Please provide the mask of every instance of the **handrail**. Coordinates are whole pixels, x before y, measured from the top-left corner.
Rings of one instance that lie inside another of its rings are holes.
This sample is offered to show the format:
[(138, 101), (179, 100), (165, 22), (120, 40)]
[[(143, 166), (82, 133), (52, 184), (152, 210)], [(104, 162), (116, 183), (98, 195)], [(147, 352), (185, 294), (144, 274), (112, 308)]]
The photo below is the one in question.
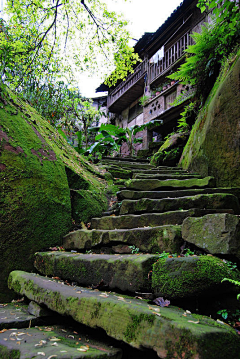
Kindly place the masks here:
[(107, 104), (108, 107), (113, 103), (124, 93), (131, 87), (146, 73), (147, 69), (147, 60), (143, 60), (135, 69), (133, 73), (128, 76), (125, 81), (123, 81), (108, 95)]
[(192, 44), (192, 39), (190, 35), (191, 31), (188, 31), (165, 52), (164, 57), (154, 64), (151, 64), (149, 73), (150, 79), (149, 78), (150, 82), (151, 83), (164, 72), (180, 58), (184, 55), (184, 52), (188, 46)]

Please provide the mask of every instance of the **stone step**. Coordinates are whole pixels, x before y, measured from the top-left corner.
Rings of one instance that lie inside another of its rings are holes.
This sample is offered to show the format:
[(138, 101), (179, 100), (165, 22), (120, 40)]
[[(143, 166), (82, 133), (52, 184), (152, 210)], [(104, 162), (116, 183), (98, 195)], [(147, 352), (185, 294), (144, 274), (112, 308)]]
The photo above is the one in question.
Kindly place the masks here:
[(207, 253), (218, 255), (222, 255), (235, 256), (239, 261), (240, 257), (240, 222), (239, 217), (231, 214), (218, 213), (216, 214), (209, 214), (202, 217), (196, 218), (188, 218), (183, 221), (182, 233), (183, 237), (187, 242), (195, 245), (200, 248), (204, 248)]
[(215, 184), (215, 180), (214, 178), (209, 176), (201, 179), (195, 178), (181, 180), (173, 179), (168, 180), (148, 179), (134, 179), (126, 181), (125, 184), (126, 188), (130, 190), (149, 191), (157, 190), (159, 189), (163, 190), (178, 189), (201, 188), (209, 187), (213, 188)]
[(149, 278), (149, 273), (152, 269), (153, 263), (157, 261), (159, 255), (141, 254), (121, 255), (117, 254), (113, 255), (99, 254), (83, 254), (63, 252), (39, 252), (41, 253), (36, 253), (34, 265), (39, 272), (44, 275), (58, 277), (65, 280), (66, 279), (73, 281), (83, 286), (97, 286), (102, 280), (105, 286), (111, 290), (122, 291), (134, 293), (137, 292), (148, 292), (151, 288), (151, 282)]
[(11, 359), (46, 358), (78, 359), (82, 358), (101, 359), (109, 358), (116, 359), (121, 359), (122, 355), (121, 349), (116, 349), (86, 335), (83, 330), (76, 332), (76, 330), (70, 329), (60, 325), (52, 325), (50, 326), (42, 326), (18, 330), (16, 329), (10, 329), (0, 333), (0, 357), (4, 359)]
[(137, 200), (143, 198), (148, 198), (155, 199), (179, 197), (196, 195), (197, 194), (201, 194), (224, 193), (229, 193), (235, 195), (239, 200), (240, 198), (240, 188), (208, 188), (202, 189), (198, 188), (200, 189), (196, 189), (165, 191), (143, 191), (123, 190), (118, 192), (117, 195), (119, 201), (121, 201), (125, 199)]
[(39, 275), (20, 271), (13, 271), (9, 277), (9, 287), (19, 294), (44, 305), (50, 309), (64, 315), (70, 316), (76, 321), (92, 328), (101, 328), (111, 337), (127, 343), (136, 348), (146, 348), (154, 350), (160, 358), (175, 358), (177, 353), (178, 357), (206, 359), (214, 358), (225, 359), (231, 354), (231, 358), (238, 358), (240, 350), (240, 343), (239, 338), (235, 331), (227, 325), (219, 323), (207, 317), (188, 313), (176, 307), (161, 307), (150, 305), (144, 301), (124, 296), (119, 296), (112, 293), (105, 293), (80, 287), (66, 285)]
[(133, 174), (133, 179), (154, 179), (165, 180), (176, 179), (181, 180), (195, 178), (202, 178), (202, 176), (201, 175), (191, 174), (158, 174), (148, 174), (137, 173)]
[(14, 303), (15, 302), (11, 303), (0, 304), (0, 330), (10, 328), (20, 328), (29, 327), (29, 325), (36, 325), (39, 323), (39, 319), (36, 315), (31, 315), (28, 311), (28, 305), (17, 301)]
[(110, 162), (108, 161), (115, 162), (117, 161), (122, 162), (130, 162), (149, 163), (149, 160), (144, 158), (131, 157), (125, 156), (127, 157), (110, 157), (104, 156), (101, 161), (102, 162)]
[(120, 215), (131, 214), (138, 214), (146, 212), (149, 213), (170, 211), (174, 211), (180, 209), (187, 210), (192, 208), (209, 209), (232, 209), (236, 215), (240, 213), (240, 208), (238, 199), (234, 195), (226, 193), (216, 193), (214, 194), (202, 194), (193, 196), (189, 196), (174, 198), (152, 199), (145, 198), (138, 200), (123, 200), (120, 210)]
[(200, 217), (206, 214), (219, 212), (228, 213), (233, 213), (233, 210), (227, 209), (203, 209), (194, 208), (187, 210), (182, 210), (171, 211), (163, 213), (147, 213), (139, 215), (135, 215), (131, 214), (129, 215), (113, 216), (109, 216), (98, 218), (91, 218), (91, 229), (102, 230), (127, 229), (142, 227), (153, 227), (165, 225), (178, 225), (182, 224), (183, 220), (188, 217)]
[(164, 225), (166, 226), (151, 227), (128, 229), (98, 230), (78, 230), (70, 233), (63, 238), (63, 247), (67, 250), (86, 250), (101, 245), (115, 245), (119, 243), (125, 243), (123, 244), (133, 245), (142, 252), (151, 253), (160, 253), (164, 251), (172, 253), (179, 253), (182, 243), (181, 230), (181, 226), (175, 225)]
[(129, 169), (127, 170), (136, 169), (156, 169), (156, 167), (148, 163), (144, 163), (128, 162), (120, 163), (122, 162), (116, 162), (112, 163), (110, 162), (107, 164), (103, 164), (106, 169), (107, 169), (113, 164), (118, 167), (124, 169)]

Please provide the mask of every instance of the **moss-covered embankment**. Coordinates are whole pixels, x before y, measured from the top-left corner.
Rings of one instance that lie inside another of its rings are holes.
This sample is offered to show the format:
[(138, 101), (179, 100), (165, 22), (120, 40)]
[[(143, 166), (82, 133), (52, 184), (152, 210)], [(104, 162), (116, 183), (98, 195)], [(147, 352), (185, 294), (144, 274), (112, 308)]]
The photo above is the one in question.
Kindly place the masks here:
[(239, 125), (240, 117), (240, 104), (239, 97), (240, 75), (240, 49), (235, 57), (227, 61), (206, 102), (199, 114), (188, 141), (184, 149), (180, 162), (180, 166), (188, 170), (200, 173), (203, 177), (210, 175), (215, 177), (217, 186), (240, 186), (240, 129)]
[[(0, 301), (6, 301), (11, 299), (12, 293), (8, 294), (6, 281), (9, 273), (14, 269), (33, 270), (33, 254), (37, 251), (46, 249), (53, 245), (61, 245), (62, 237), (69, 231), (73, 218), (78, 221), (86, 221), (92, 216), (98, 216), (106, 207), (105, 189), (106, 185), (105, 181), (101, 180), (96, 169), (92, 166), (72, 148), (67, 143), (33, 108), (7, 89), (0, 91), (0, 219)], [(70, 191), (73, 187), (78, 196), (77, 209), (72, 207), (71, 200), (75, 201), (74, 197)]]

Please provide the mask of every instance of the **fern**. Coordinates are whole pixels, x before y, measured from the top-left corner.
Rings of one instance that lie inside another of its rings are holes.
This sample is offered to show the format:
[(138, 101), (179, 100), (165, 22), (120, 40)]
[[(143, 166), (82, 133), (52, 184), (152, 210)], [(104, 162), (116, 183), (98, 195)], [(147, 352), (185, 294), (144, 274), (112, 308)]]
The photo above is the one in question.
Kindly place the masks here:
[[(224, 278), (221, 282), (227, 281), (235, 285), (240, 286), (240, 281), (232, 280), (234, 279)], [(240, 298), (240, 294), (238, 294), (237, 297), (238, 300)]]

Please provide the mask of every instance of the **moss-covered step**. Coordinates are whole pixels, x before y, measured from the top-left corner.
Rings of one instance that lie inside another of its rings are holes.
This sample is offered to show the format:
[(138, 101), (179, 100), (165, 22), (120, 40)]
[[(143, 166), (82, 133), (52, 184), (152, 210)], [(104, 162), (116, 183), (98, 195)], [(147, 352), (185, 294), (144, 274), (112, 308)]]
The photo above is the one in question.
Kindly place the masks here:
[(83, 331), (79, 331), (58, 325), (54, 325), (52, 326), (42, 326), (19, 330), (15, 329), (10, 330), (10, 329), (0, 333), (0, 357), (4, 359), (20, 359), (41, 358), (78, 359), (82, 358), (101, 359), (109, 358), (116, 359), (121, 359), (122, 355), (121, 349), (114, 348), (100, 341), (85, 335)]
[(41, 274), (59, 277), (63, 279), (67, 279), (76, 282), (81, 285), (86, 286), (96, 286), (102, 281), (110, 289), (132, 292), (132, 293), (144, 291), (149, 291), (151, 288), (151, 282), (149, 278), (149, 273), (152, 269), (153, 263), (157, 261), (158, 255), (142, 254), (121, 255), (117, 254), (113, 255), (99, 254), (83, 254), (56, 252), (40, 252), (35, 254), (35, 260), (34, 264), (36, 268)]
[(163, 173), (168, 174), (189, 174), (189, 172), (185, 170), (178, 168), (180, 169), (173, 167), (175, 168), (167, 167), (155, 167), (154, 169), (146, 170), (139, 170), (133, 169), (132, 172), (134, 173), (151, 174), (153, 173), (156, 174), (160, 173), (159, 174)]
[(120, 168), (128, 170), (137, 169), (141, 170), (148, 169), (153, 169), (157, 167), (151, 165), (147, 163), (143, 163), (129, 162), (113, 162), (115, 163), (111, 163), (104, 165), (104, 166), (107, 170), (110, 164), (110, 166), (114, 165)]
[(195, 188), (214, 187), (215, 181), (213, 177), (209, 176), (201, 179), (195, 178), (181, 180), (175, 179), (166, 180), (150, 179), (134, 179), (126, 181), (125, 184), (126, 188), (128, 189), (144, 191), (150, 191), (159, 189), (163, 190), (172, 189), (178, 189)]
[(187, 242), (192, 243), (198, 247), (203, 248), (206, 252), (217, 255), (223, 254), (236, 256), (240, 260), (240, 224), (239, 217), (231, 214), (217, 213), (219, 214), (209, 214), (202, 217), (196, 218), (188, 218), (184, 220), (183, 224), (182, 233), (183, 237)]
[(158, 173), (147, 174), (141, 173), (136, 173), (134, 174), (133, 175), (133, 179), (153, 179), (166, 180), (175, 179), (180, 180), (196, 178), (202, 178), (202, 176), (195, 174), (184, 174), (164, 173), (166, 174)]
[(149, 160), (144, 158), (132, 157), (128, 156), (124, 157), (110, 157), (104, 156), (101, 161), (103, 163), (114, 162), (112, 163), (119, 162), (123, 163), (128, 162), (134, 162), (145, 163), (149, 163)]
[(205, 209), (191, 208), (193, 209), (185, 210), (181, 209), (179, 210), (162, 213), (146, 213), (138, 215), (134, 215), (132, 214), (128, 215), (114, 216), (109, 216), (98, 218), (91, 218), (91, 229), (102, 230), (127, 229), (142, 227), (153, 227), (165, 225), (178, 225), (182, 224), (183, 220), (188, 217), (200, 217), (206, 214), (220, 212), (225, 210), (218, 209), (218, 210), (209, 209)]
[(136, 200), (143, 198), (160, 199), (160, 198), (177, 197), (190, 196), (198, 194), (225, 193), (229, 193), (234, 194), (240, 201), (240, 188), (206, 188), (204, 189), (191, 189), (183, 190), (161, 191), (143, 191), (125, 190), (119, 191), (117, 194), (118, 199), (121, 201), (125, 199), (129, 199)]
[(132, 177), (132, 171), (130, 170), (124, 169), (119, 167), (117, 168), (108, 168), (108, 172), (110, 172), (113, 177), (116, 178), (127, 179), (131, 179)]
[(39, 321), (39, 317), (35, 315), (31, 315), (28, 311), (28, 305), (23, 303), (19, 303), (17, 302), (15, 303), (10, 303), (0, 304), (0, 330), (8, 328), (19, 328), (28, 327), (32, 325), (37, 325)]
[(153, 265), (152, 282), (152, 287), (156, 296), (163, 296), (169, 299), (176, 299), (193, 297), (208, 296), (224, 293), (228, 293), (231, 289), (236, 290), (228, 283), (223, 283), (221, 282), (223, 278), (228, 278), (236, 280), (240, 280), (240, 271), (234, 271), (222, 260), (216, 257), (207, 255), (203, 256), (192, 256), (177, 258), (161, 258)]
[(149, 213), (154, 212), (158, 212), (173, 211), (179, 209), (183, 209), (185, 210), (193, 208), (210, 209), (233, 209), (235, 214), (240, 214), (240, 208), (238, 198), (231, 194), (225, 194), (217, 193), (215, 194), (202, 194), (193, 196), (189, 196), (174, 198), (152, 199), (145, 198), (138, 200), (123, 200), (120, 211), (120, 215), (127, 214), (134, 214), (146, 212)]
[(123, 243), (137, 247), (142, 252), (153, 253), (166, 251), (172, 253), (179, 252), (182, 244), (181, 230), (181, 226), (177, 225), (164, 225), (166, 226), (150, 227), (127, 229), (103, 230), (78, 230), (70, 233), (63, 238), (63, 247), (68, 250), (81, 250), (93, 248), (97, 245), (112, 245), (118, 243)]
[(225, 359), (231, 353), (231, 358), (239, 358), (240, 344), (239, 337), (233, 329), (225, 324), (221, 324), (209, 318), (193, 314), (189, 314), (178, 308), (172, 307), (166, 307), (160, 308), (154, 305), (149, 305), (144, 301), (124, 296), (118, 296), (111, 293), (105, 293), (80, 287), (67, 286), (39, 275), (20, 271), (13, 271), (9, 277), (9, 287), (18, 293), (45, 305), (49, 308), (63, 315), (69, 316), (78, 322), (93, 328), (101, 328), (111, 337), (125, 342), (136, 348), (146, 348), (155, 350), (160, 358), (217, 359)]

